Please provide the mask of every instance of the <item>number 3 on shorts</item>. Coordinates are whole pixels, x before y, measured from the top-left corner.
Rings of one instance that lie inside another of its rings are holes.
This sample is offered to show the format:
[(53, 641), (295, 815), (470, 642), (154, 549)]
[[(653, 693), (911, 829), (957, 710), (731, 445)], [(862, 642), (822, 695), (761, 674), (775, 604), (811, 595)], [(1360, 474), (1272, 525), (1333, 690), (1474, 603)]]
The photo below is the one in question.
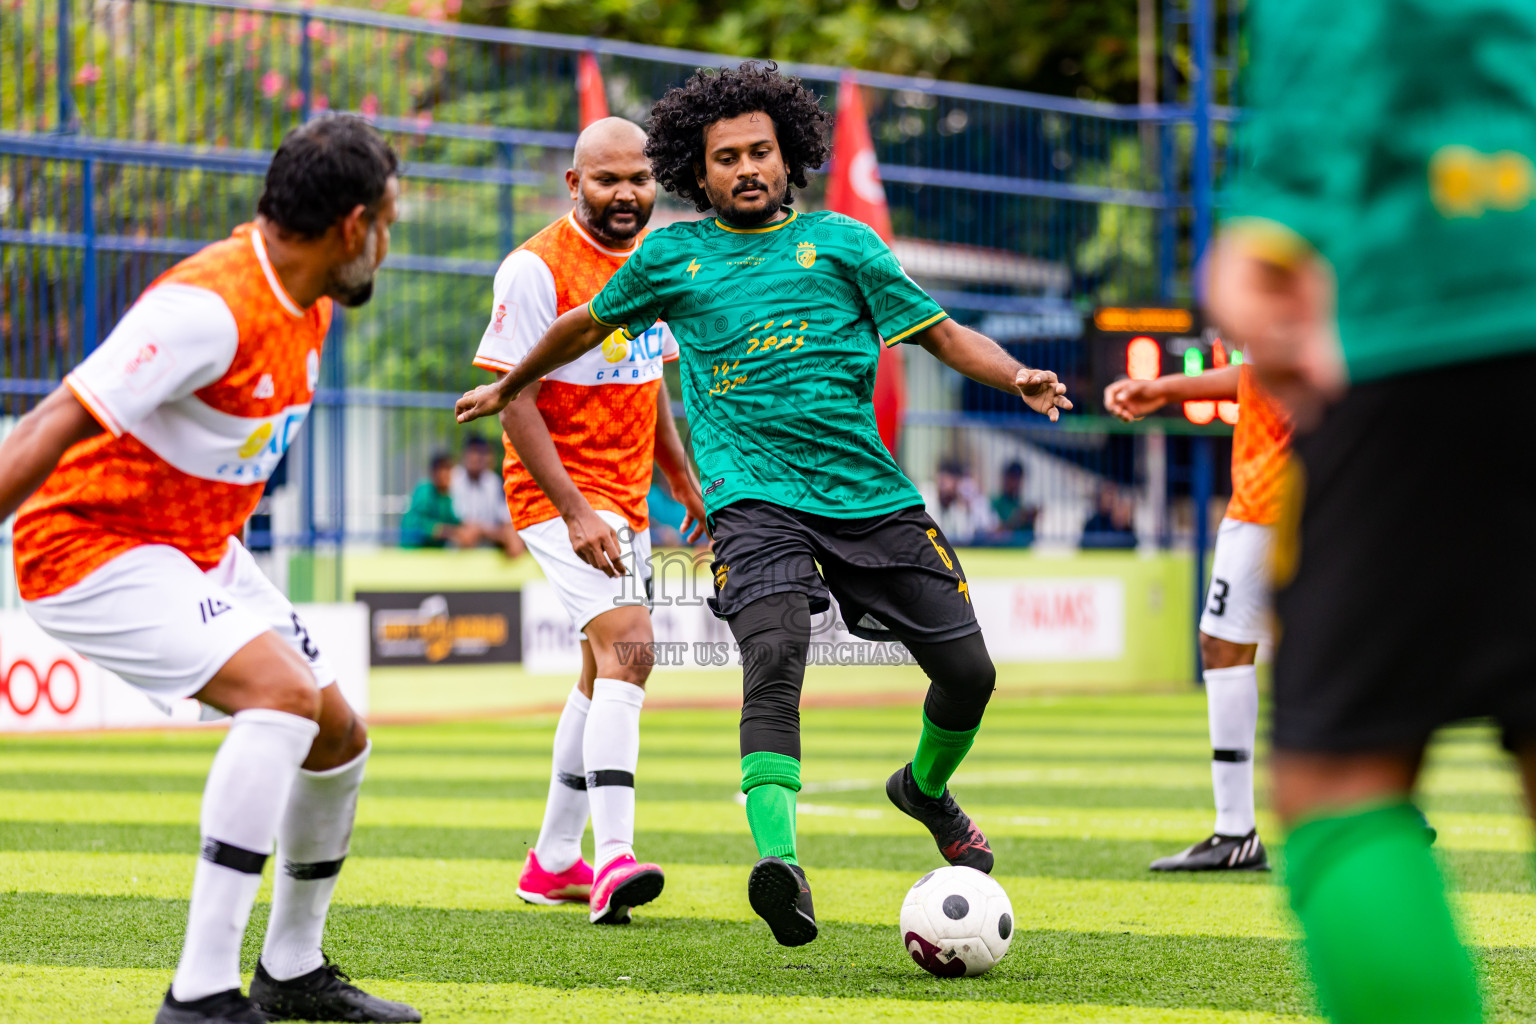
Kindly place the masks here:
[(1226, 608), (1228, 595), (1230, 587), (1228, 581), (1213, 577), (1211, 589), (1211, 602), (1208, 610), (1211, 615), (1217, 617), (1224, 615)]

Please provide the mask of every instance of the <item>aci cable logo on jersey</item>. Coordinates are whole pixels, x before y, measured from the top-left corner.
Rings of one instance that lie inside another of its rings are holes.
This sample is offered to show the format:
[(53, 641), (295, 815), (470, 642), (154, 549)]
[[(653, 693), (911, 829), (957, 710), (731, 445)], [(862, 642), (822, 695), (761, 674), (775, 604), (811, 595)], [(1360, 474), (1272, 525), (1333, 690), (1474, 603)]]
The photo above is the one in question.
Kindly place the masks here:
[(304, 420), (308, 410), (306, 406), (303, 411), (289, 412), (279, 418), (260, 423), (235, 450), (240, 461), (222, 463), (217, 470), (217, 476), (222, 479), (233, 478), (237, 482), (252, 483), (265, 479), (276, 465), (277, 460), (288, 448), (295, 430)]

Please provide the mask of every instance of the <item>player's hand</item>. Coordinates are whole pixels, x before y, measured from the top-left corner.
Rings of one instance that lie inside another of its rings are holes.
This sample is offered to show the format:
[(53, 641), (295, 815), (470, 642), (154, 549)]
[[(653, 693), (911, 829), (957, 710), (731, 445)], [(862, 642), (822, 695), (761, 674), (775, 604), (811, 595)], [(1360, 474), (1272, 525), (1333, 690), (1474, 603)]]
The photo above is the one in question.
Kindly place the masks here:
[(1335, 304), (1336, 288), (1331, 267), (1316, 252), (1307, 252), (1286, 266), (1265, 257), (1249, 240), (1238, 234), (1221, 237), (1207, 263), (1206, 309), (1223, 334), (1245, 350), (1260, 385), (1286, 409), (1297, 429), (1305, 432), (1321, 418), (1328, 405), (1337, 400), (1347, 388), (1348, 376), (1337, 331)]
[(1140, 419), (1162, 408), (1167, 401), (1156, 381), (1124, 379), (1113, 383), (1105, 387), (1104, 404), (1107, 411), (1126, 423)]
[(613, 527), (594, 512), (590, 507), (567, 518), (566, 522), (573, 550), (582, 560), (610, 577), (616, 578), (629, 573), (621, 561), (622, 549), (616, 532)]
[(516, 397), (516, 393), (503, 393), (502, 380), (477, 387), (463, 395), (456, 403), (455, 412), (457, 423), (464, 424), (488, 416), (498, 415)]
[(1016, 390), (1031, 409), (1047, 416), (1053, 422), (1058, 421), (1060, 412), (1073, 409), (1073, 403), (1065, 397), (1066, 385), (1059, 382), (1054, 372), (1036, 369), (1023, 368), (1017, 372), (1014, 383)]
[(683, 480), (669, 479), (668, 484), (673, 498), (685, 507), (687, 514), (679, 528), (683, 541), (690, 546), (695, 545), (706, 531), (706, 514), (698, 482), (690, 471)]

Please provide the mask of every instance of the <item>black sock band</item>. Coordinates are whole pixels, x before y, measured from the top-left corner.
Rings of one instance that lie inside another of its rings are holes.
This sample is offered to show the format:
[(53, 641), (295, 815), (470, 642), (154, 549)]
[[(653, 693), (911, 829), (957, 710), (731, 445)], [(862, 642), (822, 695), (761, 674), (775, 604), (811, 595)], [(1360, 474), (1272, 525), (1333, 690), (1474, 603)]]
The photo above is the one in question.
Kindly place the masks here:
[(201, 858), (214, 864), (248, 874), (261, 874), (269, 855), (222, 842), (208, 837), (201, 847)]
[(585, 776), (577, 774), (565, 772), (559, 772), (557, 778), (559, 783), (573, 790), (584, 791), (589, 787)]
[(621, 770), (599, 770), (587, 773), (586, 780), (586, 788), (590, 789), (607, 786), (619, 786), (634, 788), (635, 784), (635, 777), (633, 773)]
[(967, 732), (979, 726), (995, 686), (997, 672), (978, 630), (964, 637), (935, 644), (909, 642), (905, 645), (929, 677), (931, 684), (924, 703), (924, 713), (935, 726), (953, 732)]
[(1243, 763), (1251, 760), (1251, 751), (1239, 749), (1212, 749), (1212, 761), (1231, 763)]
[(290, 861), (285, 862), (284, 869), (286, 874), (293, 879), (306, 881), (323, 879), (336, 876), (341, 870), (345, 857), (330, 861), (301, 863)]
[(809, 598), (801, 592), (774, 594), (750, 603), (728, 621), (741, 652), (743, 675), (743, 701), (740, 730), (740, 748), (742, 758), (755, 753), (776, 753), (799, 760), (801, 754), (799, 705), (810, 633)]

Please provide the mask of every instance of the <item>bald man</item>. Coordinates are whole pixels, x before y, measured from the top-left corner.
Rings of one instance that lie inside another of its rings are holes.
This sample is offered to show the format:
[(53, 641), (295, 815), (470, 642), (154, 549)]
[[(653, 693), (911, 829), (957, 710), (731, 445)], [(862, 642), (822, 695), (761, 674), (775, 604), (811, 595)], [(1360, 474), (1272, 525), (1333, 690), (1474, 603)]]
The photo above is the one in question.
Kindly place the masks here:
[[(659, 323), (633, 339), (618, 331), (600, 347), (529, 388), (503, 410), (505, 491), (513, 523), (580, 633), (583, 667), (555, 729), (552, 776), (543, 824), (519, 880), (518, 896), (537, 905), (587, 901), (592, 923), (628, 924), (631, 908), (656, 899), (665, 879), (658, 865), (636, 861), (633, 849), (639, 717), (651, 664), (650, 553), (646, 500), (655, 461), (673, 497), (689, 511), (681, 529), (691, 544), (703, 531), (704, 509), (699, 487), (671, 416), (662, 363), (678, 358), (676, 342), (666, 325)], [(640, 127), (617, 117), (596, 121), (580, 135), (566, 179), (575, 208), (508, 255), (496, 274), (492, 314), (473, 364), (501, 376), (522, 360), (558, 316), (589, 301), (637, 249), (657, 193)], [(594, 862), (583, 859), (580, 844), (590, 812), (594, 835)]]

